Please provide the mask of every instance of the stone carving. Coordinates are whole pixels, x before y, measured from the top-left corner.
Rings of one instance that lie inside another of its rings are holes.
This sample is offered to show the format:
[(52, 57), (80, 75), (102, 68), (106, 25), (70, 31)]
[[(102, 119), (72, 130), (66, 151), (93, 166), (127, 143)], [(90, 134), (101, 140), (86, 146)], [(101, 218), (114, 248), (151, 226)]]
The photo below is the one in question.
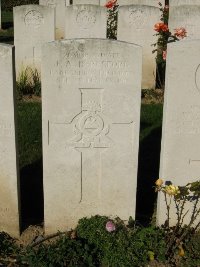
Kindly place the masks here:
[(25, 16), (24, 21), (27, 26), (30, 26), (36, 28), (40, 27), (40, 26), (43, 22), (44, 19), (42, 15), (39, 11), (35, 10), (32, 10), (28, 12)]
[(76, 21), (82, 29), (87, 29), (92, 27), (96, 22), (96, 17), (94, 13), (90, 11), (85, 9), (86, 10), (82, 10), (77, 14)]
[(135, 7), (130, 7), (129, 10), (129, 14), (130, 12), (129, 16), (128, 21), (129, 19), (129, 23), (132, 27), (133, 24), (136, 29), (141, 29), (145, 23), (145, 19), (144, 12), (142, 9), (134, 8)]

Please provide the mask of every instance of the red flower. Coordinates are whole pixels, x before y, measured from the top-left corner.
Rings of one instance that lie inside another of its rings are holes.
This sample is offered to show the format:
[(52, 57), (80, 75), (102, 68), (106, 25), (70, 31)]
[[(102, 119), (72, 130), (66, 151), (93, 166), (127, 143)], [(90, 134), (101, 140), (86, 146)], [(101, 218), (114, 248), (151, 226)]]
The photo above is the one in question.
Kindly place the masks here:
[(163, 60), (166, 60), (167, 55), (167, 51), (166, 50), (164, 51), (163, 52), (162, 54)]
[(184, 39), (182, 38), (187, 37), (187, 33), (185, 28), (182, 27), (174, 29), (175, 33), (174, 34), (177, 38)]
[(162, 32), (160, 31), (167, 32), (169, 30), (167, 25), (162, 22), (158, 23), (157, 22), (154, 26), (154, 30), (158, 32)]
[(117, 1), (118, 0), (109, 0), (105, 5), (105, 7), (110, 8), (111, 8), (116, 5)]

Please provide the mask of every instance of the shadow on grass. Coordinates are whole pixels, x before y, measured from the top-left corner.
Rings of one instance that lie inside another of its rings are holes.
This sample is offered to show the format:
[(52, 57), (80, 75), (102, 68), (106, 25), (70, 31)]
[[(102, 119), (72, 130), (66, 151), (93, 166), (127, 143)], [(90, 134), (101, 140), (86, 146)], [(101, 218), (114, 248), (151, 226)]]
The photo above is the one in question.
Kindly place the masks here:
[(13, 22), (2, 22), (2, 28), (5, 29), (13, 28)]
[(149, 135), (141, 141), (140, 146), (139, 152), (138, 173), (137, 195), (136, 216), (136, 221), (143, 225), (147, 225), (152, 222), (152, 218), (154, 211), (155, 203), (157, 198), (157, 194), (155, 192), (153, 187), (155, 183), (159, 176), (159, 163), (160, 159), (161, 137), (161, 132), (162, 130), (160, 126), (151, 131)]
[(22, 231), (28, 227), (30, 225), (35, 225), (42, 224), (44, 219), (44, 211), (43, 188), (43, 176), (42, 159), (30, 165), (28, 165), (22, 168), (20, 172), (20, 177), (21, 199), (21, 229)]
[(13, 36), (0, 36), (0, 42), (3, 43), (13, 43), (14, 41), (14, 40)]

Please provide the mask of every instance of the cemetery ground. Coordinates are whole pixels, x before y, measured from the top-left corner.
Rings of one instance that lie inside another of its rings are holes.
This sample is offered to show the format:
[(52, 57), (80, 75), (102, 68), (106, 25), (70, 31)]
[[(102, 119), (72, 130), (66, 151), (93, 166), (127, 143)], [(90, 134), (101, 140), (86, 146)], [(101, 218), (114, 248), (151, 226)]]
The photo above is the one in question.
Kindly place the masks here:
[[(31, 93), (24, 95), (23, 88), (18, 85), (18, 92), (17, 111), (19, 152), (22, 225), (22, 234), (19, 239), (15, 239), (2, 232), (0, 236), (0, 266), (30, 266), (34, 267), (61, 266), (79, 267), (84, 266), (118, 267), (145, 266), (175, 266), (200, 267), (200, 233), (195, 233), (190, 229), (185, 240), (178, 245), (174, 244), (170, 247), (169, 243), (170, 237), (173, 238), (173, 229), (159, 228), (155, 227), (155, 206), (157, 196), (153, 187), (155, 181), (158, 177), (160, 154), (161, 133), (163, 102), (163, 91), (158, 89), (154, 90), (142, 90), (142, 99), (140, 129), (140, 141), (138, 175), (138, 189), (136, 221), (130, 219), (127, 225), (118, 218), (111, 218), (96, 216), (88, 219), (84, 218), (80, 220), (76, 229), (63, 233), (59, 232), (49, 236), (45, 236), (43, 230), (43, 221), (44, 217), (43, 210), (42, 151), (42, 132), (41, 99), (37, 92), (35, 96)], [(4, 30), (0, 31), (0, 42), (13, 43), (13, 36), (12, 13), (3, 13), (3, 26)], [(109, 229), (106, 225), (110, 222)], [(176, 236), (177, 241), (180, 236)]]

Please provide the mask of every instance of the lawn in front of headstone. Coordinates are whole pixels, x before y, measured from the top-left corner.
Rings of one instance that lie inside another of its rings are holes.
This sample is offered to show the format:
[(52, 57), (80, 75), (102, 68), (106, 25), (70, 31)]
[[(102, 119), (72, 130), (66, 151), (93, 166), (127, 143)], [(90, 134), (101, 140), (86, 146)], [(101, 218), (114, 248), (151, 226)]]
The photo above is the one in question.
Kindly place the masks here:
[(13, 44), (14, 40), (14, 36), (13, 21), (13, 13), (10, 11), (2, 11), (2, 29), (0, 29), (0, 42), (4, 43)]

